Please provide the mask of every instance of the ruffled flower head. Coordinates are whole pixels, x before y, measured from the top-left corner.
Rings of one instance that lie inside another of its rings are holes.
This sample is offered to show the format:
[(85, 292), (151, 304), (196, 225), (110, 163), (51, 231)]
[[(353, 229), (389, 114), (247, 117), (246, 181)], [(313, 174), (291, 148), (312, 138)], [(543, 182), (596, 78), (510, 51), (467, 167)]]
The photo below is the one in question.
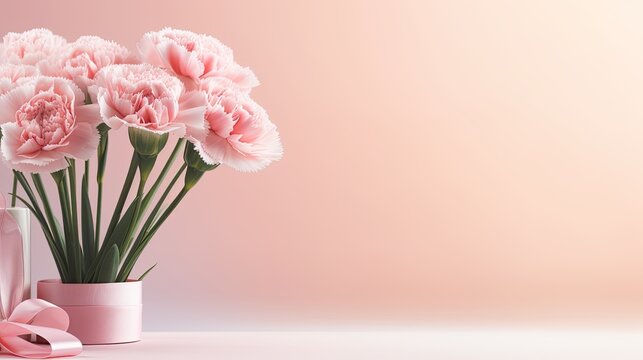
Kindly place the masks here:
[(241, 66), (234, 61), (232, 50), (212, 36), (193, 33), (189, 31), (166, 28), (157, 32), (147, 32), (138, 43), (138, 48), (142, 61), (167, 69), (183, 79), (189, 89), (193, 89), (203, 80), (213, 78), (224, 78), (230, 80), (237, 88), (247, 91), (259, 84), (257, 78), (249, 68)]
[(3, 136), (0, 145), (3, 158), (11, 169), (26, 172), (54, 172), (68, 167), (66, 157), (87, 160), (95, 153), (100, 138), (96, 128), (100, 121), (97, 105), (84, 105), (84, 94), (73, 82), (62, 78), (39, 77), (18, 86), (4, 95), (0, 96), (0, 118), (13, 120), (1, 126)]
[(182, 82), (162, 69), (148, 64), (128, 65), (109, 65), (99, 71), (95, 78), (95, 84), (88, 88), (94, 102), (99, 103), (102, 120), (111, 128), (116, 129), (123, 125), (153, 132), (159, 134), (174, 133), (178, 136), (184, 136), (187, 130), (196, 137), (203, 136), (206, 131), (203, 118), (207, 101), (205, 94), (195, 91), (185, 92)]
[(204, 140), (200, 141), (194, 136), (190, 140), (205, 162), (209, 164), (223, 164), (243, 172), (254, 172), (262, 169), (272, 162), (281, 158), (283, 153), (283, 149), (276, 126), (270, 121), (267, 113), (263, 108), (250, 98), (248, 94), (232, 87), (229, 80), (212, 80), (201, 84), (200, 89), (208, 95), (208, 107), (204, 118), (209, 129), (208, 133)]
[(60, 50), (66, 46), (67, 42), (63, 37), (53, 34), (49, 29), (33, 29), (22, 33), (9, 32), (3, 37), (3, 41), (0, 47), (0, 57), (3, 63), (32, 65), (36, 65), (40, 62), (56, 55)]
[(64, 77), (73, 80), (82, 90), (86, 91), (88, 86), (92, 84), (95, 76), (100, 69), (109, 65), (127, 63), (130, 59), (129, 50), (118, 43), (100, 38), (96, 36), (81, 36), (75, 41), (67, 46), (49, 60), (41, 62), (39, 66), (41, 72), (46, 75)]
[[(2, 64), (0, 67), (0, 95), (2, 95), (13, 89), (19, 84), (29, 80), (38, 74), (38, 72), (35, 66), (28, 65), (6, 64)], [(0, 119), (0, 124), (11, 120), (13, 119)]]

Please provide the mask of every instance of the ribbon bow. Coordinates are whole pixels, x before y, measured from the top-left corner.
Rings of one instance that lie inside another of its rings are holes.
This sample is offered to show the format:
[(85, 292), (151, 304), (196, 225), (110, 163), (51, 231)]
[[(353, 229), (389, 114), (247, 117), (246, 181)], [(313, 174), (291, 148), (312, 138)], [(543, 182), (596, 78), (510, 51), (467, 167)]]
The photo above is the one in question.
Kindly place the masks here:
[[(64, 310), (46, 301), (39, 299), (29, 299), (18, 304), (8, 319), (0, 322), (0, 344), (5, 351), (17, 356), (29, 358), (45, 358), (78, 355), (82, 350), (82, 344), (76, 337), (66, 332), (69, 325), (69, 317)], [(20, 336), (24, 335), (37, 335), (49, 344), (33, 343)]]
[[(55, 305), (40, 299), (30, 299), (21, 302), (25, 291), (24, 274), (23, 242), (19, 227), (15, 220), (6, 210), (4, 197), (0, 193), (0, 319), (5, 319), (0, 322), (0, 344), (3, 352), (26, 358), (45, 358), (78, 355), (82, 350), (82, 344), (77, 338), (66, 332), (69, 325), (69, 318), (66, 312)], [(29, 341), (35, 335), (47, 343), (34, 343)]]

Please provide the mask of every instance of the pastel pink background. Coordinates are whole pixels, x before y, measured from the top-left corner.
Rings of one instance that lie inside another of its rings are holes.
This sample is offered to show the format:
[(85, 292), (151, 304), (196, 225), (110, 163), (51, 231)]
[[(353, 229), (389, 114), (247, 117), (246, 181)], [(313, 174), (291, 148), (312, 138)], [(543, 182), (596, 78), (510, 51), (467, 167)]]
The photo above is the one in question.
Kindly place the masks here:
[[(214, 35), (233, 48), (240, 63), (253, 67), (263, 84), (253, 94), (280, 127), (286, 151), (284, 159), (258, 174), (249, 175), (222, 168), (207, 176), (182, 204), (145, 253), (137, 273), (158, 261), (159, 265), (145, 281), (145, 329), (175, 330), (414, 326), (441, 324), (591, 324), (642, 325), (643, 317), (643, 6), (633, 1), (305, 1), (214, 1), (146, 2), (117, 0), (104, 2), (30, 1), (5, 2), (0, 13), (0, 33), (44, 26), (71, 39), (88, 32), (132, 46), (142, 33), (168, 25)], [(114, 199), (131, 151), (123, 136), (111, 146), (107, 199)], [(42, 237), (34, 238), (34, 279), (56, 276)], [(0, 172), (3, 191), (9, 190), (7, 169)]]

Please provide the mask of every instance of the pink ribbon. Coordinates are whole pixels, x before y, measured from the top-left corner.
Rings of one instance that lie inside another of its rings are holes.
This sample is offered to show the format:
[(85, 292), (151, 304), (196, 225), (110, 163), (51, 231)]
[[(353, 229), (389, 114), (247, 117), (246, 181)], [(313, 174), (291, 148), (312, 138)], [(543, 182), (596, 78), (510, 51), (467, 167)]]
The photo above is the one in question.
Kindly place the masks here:
[[(69, 318), (66, 312), (55, 305), (40, 299), (30, 299), (21, 302), (24, 288), (24, 266), (22, 237), (17, 222), (6, 210), (4, 197), (0, 193), (0, 318), (5, 320), (0, 321), (0, 344), (3, 353), (7, 353), (26, 358), (46, 358), (78, 355), (82, 350), (82, 344), (76, 337), (66, 332), (69, 325)], [(35, 335), (46, 343), (35, 343), (28, 340)]]
[[(40, 299), (30, 299), (24, 301), (17, 306), (8, 319), (0, 322), (0, 344), (5, 351), (14, 355), (27, 358), (46, 358), (78, 355), (82, 350), (82, 344), (76, 337), (66, 332), (69, 325), (69, 317), (64, 310), (50, 303)], [(34, 343), (24, 339), (22, 335), (36, 335), (43, 339), (47, 344)]]

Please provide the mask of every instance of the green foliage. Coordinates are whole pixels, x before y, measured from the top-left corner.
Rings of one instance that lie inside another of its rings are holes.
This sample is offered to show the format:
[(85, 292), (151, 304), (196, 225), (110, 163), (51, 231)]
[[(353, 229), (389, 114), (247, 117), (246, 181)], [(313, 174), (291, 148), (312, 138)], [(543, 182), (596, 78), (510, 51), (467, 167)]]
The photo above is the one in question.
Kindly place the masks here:
[(115, 244), (110, 247), (108, 252), (106, 254), (105, 260), (102, 264), (98, 271), (95, 282), (100, 283), (105, 283), (114, 282), (117, 274), (120, 261), (120, 257), (118, 248)]
[[(14, 177), (26, 195), (26, 199), (12, 191), (12, 195), (30, 209), (40, 224), (60, 275), (62, 281), (66, 283), (94, 283), (127, 281), (141, 254), (165, 221), (205, 173), (216, 168), (219, 164), (211, 165), (203, 162), (192, 144), (185, 146), (185, 140), (179, 140), (159, 174), (153, 182), (149, 181), (158, 155), (168, 142), (168, 135), (159, 135), (139, 129), (129, 128), (130, 140), (134, 148), (131, 162), (105, 234), (101, 234), (102, 196), (103, 182), (105, 178), (109, 133), (110, 128), (103, 124), (98, 127), (100, 138), (97, 154), (96, 180), (97, 194), (94, 214), (90, 197), (90, 161), (85, 161), (78, 197), (75, 159), (68, 159), (69, 166), (65, 169), (52, 173), (51, 177), (57, 189), (61, 218), (56, 217), (40, 174), (31, 174), (32, 186), (22, 172), (14, 171)], [(183, 152), (183, 163), (176, 172), (149, 213), (157, 191), (161, 188), (175, 161)], [(185, 181), (173, 199), (168, 201), (182, 175)], [(157, 264), (144, 271), (138, 279), (142, 280)], [(130, 195), (138, 177), (136, 192)], [(148, 190), (147, 182), (153, 183)]]
[(149, 273), (158, 265), (156, 264), (155, 264), (152, 266), (147, 270), (136, 280), (141, 281), (147, 276), (148, 272)]

